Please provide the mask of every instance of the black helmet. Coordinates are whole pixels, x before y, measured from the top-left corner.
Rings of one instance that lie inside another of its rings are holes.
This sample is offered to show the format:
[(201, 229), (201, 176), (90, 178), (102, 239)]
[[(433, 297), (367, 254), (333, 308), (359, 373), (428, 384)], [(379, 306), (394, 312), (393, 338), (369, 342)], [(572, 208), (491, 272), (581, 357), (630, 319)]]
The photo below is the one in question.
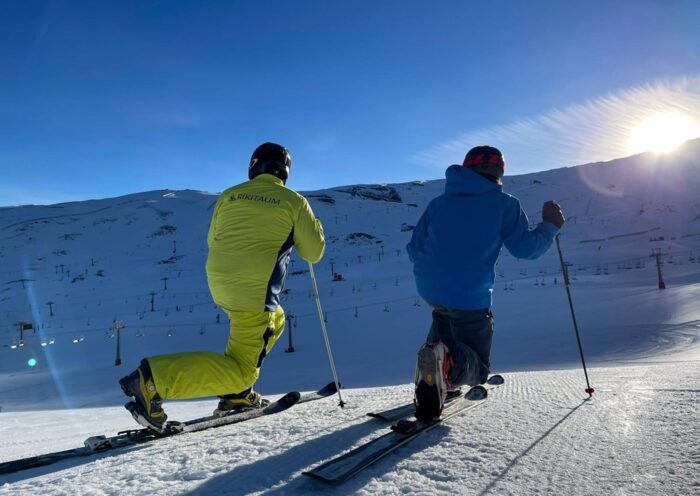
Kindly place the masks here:
[(494, 147), (484, 145), (471, 148), (465, 157), (463, 164), (464, 167), (471, 168), (481, 175), (487, 176), (500, 184), (502, 181), (505, 169), (505, 163), (503, 155), (500, 150)]
[(281, 179), (285, 183), (288, 178), (292, 163), (291, 158), (287, 149), (278, 144), (266, 142), (256, 148), (251, 157), (248, 176), (250, 180), (263, 173), (271, 174)]

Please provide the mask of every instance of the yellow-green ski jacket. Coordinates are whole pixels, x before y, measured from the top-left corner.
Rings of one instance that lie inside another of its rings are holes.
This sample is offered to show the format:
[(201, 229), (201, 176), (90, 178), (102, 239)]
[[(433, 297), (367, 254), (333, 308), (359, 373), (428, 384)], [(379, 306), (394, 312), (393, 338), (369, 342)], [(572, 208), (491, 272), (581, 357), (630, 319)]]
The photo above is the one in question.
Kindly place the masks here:
[(275, 311), (279, 303), (279, 296), (283, 288), (287, 273), (286, 269), (293, 245), (302, 258), (312, 263), (318, 262), (323, 256), (325, 243), (322, 225), (315, 217), (309, 203), (303, 196), (284, 186), (282, 180), (270, 174), (261, 174), (249, 181), (232, 187), (222, 193), (216, 204), (208, 235), (209, 252), (206, 267), (209, 286), (215, 302), (228, 311)]

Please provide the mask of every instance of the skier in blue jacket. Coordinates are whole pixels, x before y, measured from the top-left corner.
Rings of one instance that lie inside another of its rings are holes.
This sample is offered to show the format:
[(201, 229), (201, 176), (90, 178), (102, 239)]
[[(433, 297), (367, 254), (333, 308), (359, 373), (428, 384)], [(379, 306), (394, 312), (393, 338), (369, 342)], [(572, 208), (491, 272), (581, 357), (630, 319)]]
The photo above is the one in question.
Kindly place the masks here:
[(418, 292), (433, 309), (433, 320), (426, 342), (418, 352), (415, 383), (416, 417), (425, 421), (439, 417), (448, 391), (464, 384), (472, 386), (484, 383), (488, 379), (493, 329), (493, 317), (490, 309), (495, 275), (494, 267), (503, 244), (516, 258), (536, 259), (545, 253), (565, 221), (559, 205), (554, 202), (546, 202), (543, 207), (543, 222), (529, 230), (528, 219), (517, 198), (503, 192), (502, 186), (505, 164), (502, 153), (495, 147), (477, 146), (468, 152), (462, 165), (452, 165), (447, 169), (445, 193), (432, 200), (419, 220), (407, 249), (414, 271)]

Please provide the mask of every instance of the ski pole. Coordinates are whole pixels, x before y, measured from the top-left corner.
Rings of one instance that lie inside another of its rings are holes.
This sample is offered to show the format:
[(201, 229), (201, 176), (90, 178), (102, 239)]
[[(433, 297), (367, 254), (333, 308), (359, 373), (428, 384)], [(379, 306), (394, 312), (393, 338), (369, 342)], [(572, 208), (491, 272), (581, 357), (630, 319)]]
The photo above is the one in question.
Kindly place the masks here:
[(581, 342), (580, 335), (574, 310), (570, 289), (568, 273), (568, 269), (564, 261), (560, 244), (560, 236), (558, 233), (555, 238), (562, 269), (564, 281), (571, 313), (579, 351), (587, 386), (585, 391), (591, 398), (594, 390), (590, 385)]
[(321, 305), (317, 284), (313, 267), (313, 263), (309, 262), (309, 270), (315, 296), (316, 303), (323, 335), (328, 356), (331, 369), (339, 398), (339, 405), (342, 409), (345, 405), (340, 390), (340, 385), (337, 374), (333, 358), (330, 344)]

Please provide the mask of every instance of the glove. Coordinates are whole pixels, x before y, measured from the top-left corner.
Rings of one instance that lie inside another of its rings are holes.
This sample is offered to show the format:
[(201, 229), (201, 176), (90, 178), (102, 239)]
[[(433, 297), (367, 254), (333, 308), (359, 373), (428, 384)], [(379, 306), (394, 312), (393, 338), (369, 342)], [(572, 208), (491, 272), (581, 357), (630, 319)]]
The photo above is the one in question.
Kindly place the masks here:
[(552, 201), (548, 201), (544, 203), (542, 211), (542, 218), (544, 222), (548, 222), (554, 225), (559, 229), (562, 227), (565, 222), (565, 219), (562, 212), (560, 206), (556, 202)]

